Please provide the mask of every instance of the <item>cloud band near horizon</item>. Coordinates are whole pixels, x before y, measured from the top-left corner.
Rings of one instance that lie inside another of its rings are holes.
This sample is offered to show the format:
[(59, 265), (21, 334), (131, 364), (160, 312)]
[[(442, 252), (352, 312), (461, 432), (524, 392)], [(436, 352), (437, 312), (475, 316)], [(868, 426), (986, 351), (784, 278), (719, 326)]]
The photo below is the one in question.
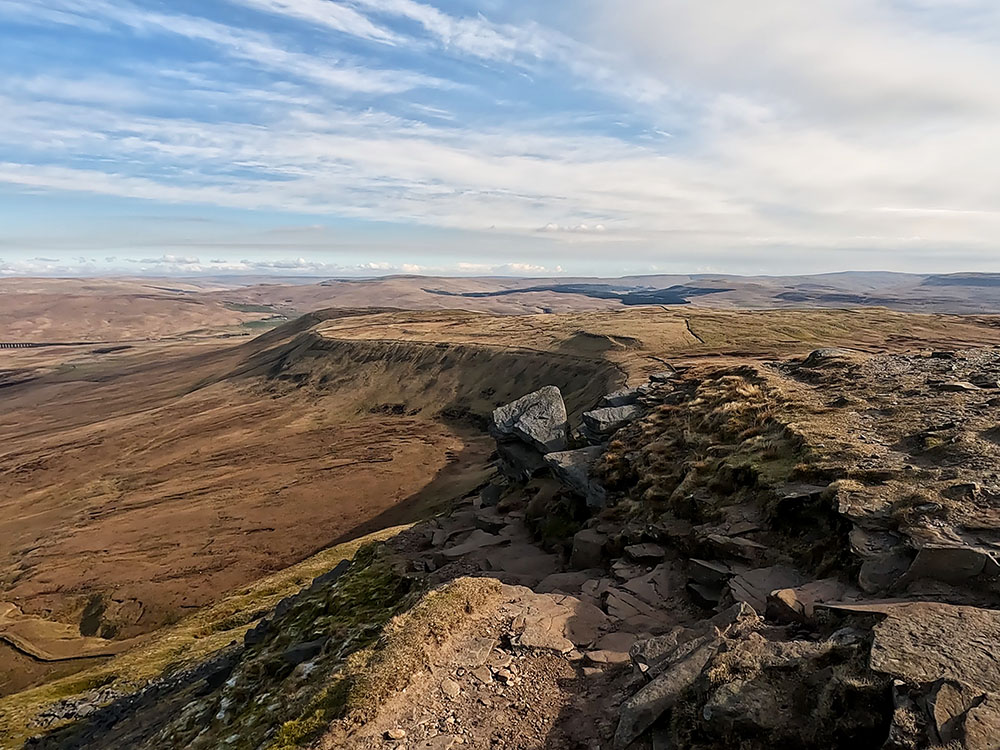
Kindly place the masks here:
[(217, 3), (86, 0), (0, 0), (0, 104), (6, 116), (0, 120), (0, 274), (134, 271), (142, 260), (196, 257), (198, 263), (148, 263), (143, 272), (187, 266), (363, 270), (369, 264), (460, 273), (472, 268), (610, 275), (659, 271), (800, 272), (848, 269), (927, 270), (1000, 269), (999, 138), (1000, 10), (983, 0), (779, 0), (752, 7), (736, 0), (635, 0), (626, 6), (593, 0), (558, 3), (385, 0), (227, 0)]

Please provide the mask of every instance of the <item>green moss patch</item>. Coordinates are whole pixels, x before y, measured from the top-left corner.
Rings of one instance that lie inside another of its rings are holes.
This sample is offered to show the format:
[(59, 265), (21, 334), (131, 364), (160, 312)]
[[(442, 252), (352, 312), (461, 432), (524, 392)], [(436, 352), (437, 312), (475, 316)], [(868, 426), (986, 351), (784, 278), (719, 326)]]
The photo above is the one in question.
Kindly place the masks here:
[(173, 625), (149, 635), (138, 646), (113, 659), (71, 676), (3, 698), (0, 702), (0, 747), (4, 750), (19, 748), (25, 739), (38, 731), (31, 724), (33, 718), (53, 703), (85, 694), (92, 690), (109, 685), (124, 692), (140, 688), (148, 682), (174, 669), (196, 663), (221, 650), (235, 640), (240, 640), (253, 622), (271, 609), (282, 599), (296, 592), (315, 577), (330, 570), (343, 560), (351, 558), (363, 545), (390, 538), (408, 527), (397, 527), (322, 551), (305, 561), (238, 590), (211, 606)]

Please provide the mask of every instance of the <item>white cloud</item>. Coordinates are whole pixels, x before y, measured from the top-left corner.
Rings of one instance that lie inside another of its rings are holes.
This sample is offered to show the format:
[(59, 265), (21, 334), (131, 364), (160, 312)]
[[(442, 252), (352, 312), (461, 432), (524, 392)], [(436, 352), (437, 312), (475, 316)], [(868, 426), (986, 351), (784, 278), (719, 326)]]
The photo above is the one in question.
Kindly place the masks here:
[(399, 40), (398, 36), (391, 31), (377, 25), (360, 13), (339, 3), (328, 0), (228, 0), (233, 3), (276, 14), (289, 16), (357, 37), (385, 43), (393, 43)]
[[(751, 5), (739, 0), (708, 0), (696, 4), (680, 0), (633, 0), (626, 13), (606, 5), (598, 14), (599, 29), (593, 36), (608, 46), (624, 51), (642, 69), (699, 94), (733, 93), (772, 105), (788, 117), (803, 115), (885, 122), (885, 118), (996, 111), (1000, 96), (994, 84), (1000, 65), (995, 43), (984, 43), (962, 34), (941, 33), (922, 25), (896, 3), (885, 0), (776, 0)], [(962, 14), (962, 5), (940, 0), (924, 4)]]
[(538, 231), (549, 233), (560, 233), (589, 234), (594, 233), (601, 234), (607, 231), (603, 224), (597, 224), (591, 225), (584, 223), (571, 226), (565, 226), (554, 223), (548, 223)]
[[(78, 191), (158, 201), (325, 215), (500, 235), (544, 247), (553, 260), (526, 264), (468, 260), (484, 273), (540, 273), (589, 257), (720, 265), (734, 257), (842, 266), (864, 257), (884, 259), (953, 255), (990, 262), (1000, 230), (1000, 139), (999, 9), (980, 0), (815, 0), (780, 0), (756, 6), (734, 0), (635, 0), (625, 5), (572, 1), (511, 23), (454, 15), (416, 0), (230, 0), (320, 30), (314, 50), (269, 33), (102, 0), (0, 0), (0, 16), (134, 35), (166, 34), (198, 42), (221, 57), (158, 72), (147, 67), (136, 81), (106, 73), (10, 75), (0, 86), (1, 181), (30, 190)], [(497, 104), (498, 93), (429, 74), (444, 71), (490, 70), (534, 93), (530, 76), (558, 77), (566, 90), (592, 91), (594, 112), (519, 102)], [(359, 46), (432, 63), (395, 71), (330, 50), (341, 33), (373, 43)], [(269, 72), (281, 81), (266, 85), (227, 75), (230, 68)], [(392, 261), (366, 271), (415, 272), (438, 266)], [(186, 116), (150, 109), (149, 101), (168, 101), (180, 95)], [(621, 122), (620, 132), (594, 125), (590, 117)], [(397, 96), (357, 102), (339, 93)], [(435, 89), (423, 102), (416, 90)]]
[(312, 260), (302, 257), (265, 258), (236, 260), (218, 257), (203, 262), (199, 257), (165, 254), (157, 257), (105, 259), (109, 265), (99, 265), (96, 259), (81, 257), (68, 261), (64, 259), (38, 258), (15, 261), (0, 260), (0, 274), (10, 276), (61, 276), (106, 274), (110, 271), (128, 275), (158, 276), (171, 275), (196, 275), (213, 274), (333, 277), (371, 277), (403, 274), (426, 275), (477, 275), (520, 276), (530, 275), (549, 276), (563, 273), (563, 268), (516, 262), (497, 264), (486, 264), (471, 262), (446, 263), (429, 266), (404, 262), (374, 261), (350, 264)]
[(50, 74), (38, 74), (28, 76), (8, 75), (3, 82), (3, 87), (6, 92), (23, 100), (32, 100), (74, 102), (111, 107), (128, 107), (149, 101), (149, 95), (133, 82), (124, 78), (104, 74), (92, 75), (58, 76)]
[(356, 4), (371, 11), (404, 18), (416, 23), (445, 47), (477, 57), (499, 60), (514, 60), (521, 56), (541, 58), (550, 56), (557, 37), (550, 31), (544, 30), (535, 25), (524, 26), (491, 23), (481, 16), (460, 18), (447, 14), (430, 5), (409, 0), (353, 0)]
[(514, 276), (537, 275), (545, 276), (564, 273), (564, 269), (560, 266), (550, 267), (536, 264), (520, 262), (511, 262), (500, 264), (496, 264), (469, 262), (460, 262), (453, 268), (463, 275), (509, 275)]
[[(281, 73), (346, 91), (379, 94), (401, 93), (419, 87), (452, 87), (450, 82), (416, 72), (367, 67), (342, 55), (309, 54), (287, 49), (269, 34), (237, 28), (199, 17), (151, 12), (126, 2), (111, 3), (104, 0), (46, 0), (44, 5), (38, 0), (5, 0), (0, 6), (0, 17), (9, 16), (23, 22), (51, 21), (73, 26), (91, 27), (93, 20), (98, 18), (107, 25), (118, 24), (138, 34), (170, 34), (210, 44), (225, 54), (247, 65)], [(54, 16), (46, 6), (61, 8), (66, 11)]]
[(202, 262), (197, 257), (169, 255), (165, 255), (155, 258), (131, 259), (126, 259), (127, 262), (148, 265), (198, 265)]

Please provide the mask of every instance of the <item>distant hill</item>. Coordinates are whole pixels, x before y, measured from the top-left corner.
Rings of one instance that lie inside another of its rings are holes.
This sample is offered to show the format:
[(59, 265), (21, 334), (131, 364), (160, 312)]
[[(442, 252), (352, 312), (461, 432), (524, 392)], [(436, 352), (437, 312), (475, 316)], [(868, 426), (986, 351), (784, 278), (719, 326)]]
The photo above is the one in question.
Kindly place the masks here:
[(312, 311), (329, 308), (356, 309), (377, 307), (416, 310), (458, 309), (500, 315), (548, 314), (616, 310), (639, 306), (692, 306), (722, 309), (852, 308), (883, 307), (898, 311), (959, 314), (1000, 314), (1000, 274), (971, 273), (924, 275), (878, 272), (848, 272), (807, 276), (742, 276), (715, 274), (629, 276), (620, 278), (555, 278), (390, 276), (364, 279), (324, 279), (248, 277), (137, 279), (0, 279), (0, 319), (9, 321), (0, 334), (0, 343), (73, 341), (106, 342), (184, 336), (245, 335)]

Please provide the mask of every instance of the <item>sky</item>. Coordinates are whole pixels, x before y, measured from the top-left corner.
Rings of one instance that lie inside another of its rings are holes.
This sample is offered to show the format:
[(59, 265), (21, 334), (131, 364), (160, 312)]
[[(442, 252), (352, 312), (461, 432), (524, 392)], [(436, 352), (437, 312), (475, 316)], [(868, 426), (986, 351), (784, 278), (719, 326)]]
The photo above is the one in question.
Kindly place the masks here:
[(1000, 6), (993, 0), (558, 0), (0, 0), (0, 275), (245, 274), (360, 276), (394, 273), (556, 276), (678, 272), (791, 274), (845, 270), (1000, 271)]

